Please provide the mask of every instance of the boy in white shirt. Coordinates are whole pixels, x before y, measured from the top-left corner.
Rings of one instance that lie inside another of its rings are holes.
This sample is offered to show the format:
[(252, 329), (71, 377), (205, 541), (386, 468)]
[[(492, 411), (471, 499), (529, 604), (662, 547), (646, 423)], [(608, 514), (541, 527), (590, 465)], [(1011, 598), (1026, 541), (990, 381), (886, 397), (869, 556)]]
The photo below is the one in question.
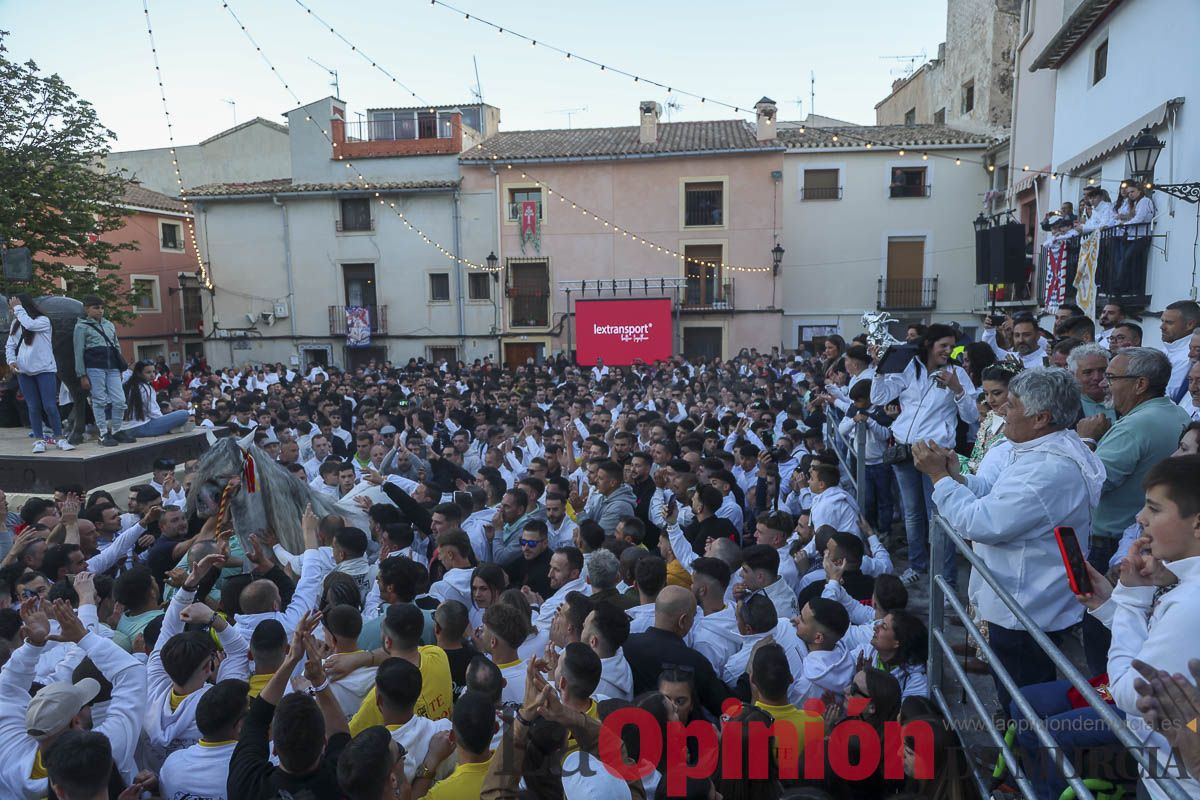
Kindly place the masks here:
[[(326, 645), (330, 646), (333, 655), (359, 652), (358, 639), (363, 627), (362, 614), (351, 605), (334, 605), (326, 612), (322, 620)], [(363, 666), (332, 682), (331, 687), (335, 698), (348, 720), (356, 713), (366, 695), (374, 685), (376, 667)]]
[(201, 737), (195, 744), (172, 753), (165, 760), (159, 773), (159, 787), (163, 800), (189, 800), (202, 797), (208, 800), (226, 800), (229, 762), (236, 745), (248, 700), (248, 683), (238, 679), (228, 679), (219, 682), (203, 694), (196, 706), (195, 721)]

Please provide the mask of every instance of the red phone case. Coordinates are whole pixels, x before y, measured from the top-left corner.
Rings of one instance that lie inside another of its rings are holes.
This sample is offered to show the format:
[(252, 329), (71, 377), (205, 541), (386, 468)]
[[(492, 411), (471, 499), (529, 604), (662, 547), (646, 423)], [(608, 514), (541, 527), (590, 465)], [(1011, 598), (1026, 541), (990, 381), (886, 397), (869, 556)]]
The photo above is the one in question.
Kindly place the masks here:
[(1079, 585), (1075, 575), (1071, 567), (1068, 553), (1063, 542), (1063, 538), (1060, 532), (1060, 528), (1055, 528), (1054, 534), (1059, 548), (1061, 557), (1065, 566), (1070, 588), (1074, 594), (1078, 595), (1084, 593)]

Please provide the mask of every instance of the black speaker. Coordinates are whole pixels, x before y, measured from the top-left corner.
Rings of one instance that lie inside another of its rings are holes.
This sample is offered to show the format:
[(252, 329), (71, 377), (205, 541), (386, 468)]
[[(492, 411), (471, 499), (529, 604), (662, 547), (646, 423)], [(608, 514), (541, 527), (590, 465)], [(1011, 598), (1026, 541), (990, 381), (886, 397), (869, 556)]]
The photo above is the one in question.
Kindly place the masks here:
[(30, 248), (25, 247), (18, 247), (0, 251), (0, 259), (2, 263), (3, 278), (8, 281), (26, 282), (31, 280), (33, 271)]
[(989, 229), (975, 231), (975, 240), (976, 284), (991, 284), (991, 275), (989, 245)]
[(1026, 279), (1025, 244), (1025, 229), (1021, 223), (1013, 222), (993, 227), (989, 231), (989, 249), (991, 284), (1006, 284), (1023, 283)]

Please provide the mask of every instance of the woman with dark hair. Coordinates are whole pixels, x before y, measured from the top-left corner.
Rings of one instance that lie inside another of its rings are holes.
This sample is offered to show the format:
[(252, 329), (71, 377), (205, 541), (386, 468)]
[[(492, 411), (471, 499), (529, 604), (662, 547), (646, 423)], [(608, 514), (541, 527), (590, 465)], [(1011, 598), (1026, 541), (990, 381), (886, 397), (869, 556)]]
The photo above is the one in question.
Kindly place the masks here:
[(898, 609), (885, 614), (876, 626), (870, 643), (860, 648), (856, 654), (861, 664), (889, 673), (899, 684), (902, 698), (915, 695), (926, 696), (929, 690), (925, 664), (928, 654), (928, 631), (921, 619), (906, 610)]
[(153, 386), (157, 370), (152, 362), (138, 361), (133, 366), (131, 375), (125, 386), (126, 408), (123, 430), (136, 437), (155, 436), (166, 434), (181, 427), (187, 423), (190, 413), (187, 409), (180, 409), (163, 414), (159, 405), (156, 391)]
[[(911, 565), (901, 577), (908, 586), (917, 583), (929, 569), (927, 544), (929, 523), (933, 510), (931, 480), (916, 469), (912, 461), (910, 448), (913, 442), (931, 440), (946, 448), (954, 448), (958, 418), (970, 425), (978, 420), (974, 386), (966, 371), (950, 363), (950, 354), (957, 341), (957, 332), (948, 325), (934, 324), (928, 327), (920, 343), (918, 354), (900, 373), (877, 374), (872, 380), (870, 399), (872, 404), (883, 406), (898, 400), (902, 410), (891, 426), (891, 433), (899, 447), (890, 449), (884, 460), (892, 464), (900, 488)], [(943, 574), (952, 585), (956, 584), (954, 548), (947, 547)], [(871, 347), (872, 360), (878, 365), (878, 348)]]
[[(16, 372), (19, 387), (27, 405), (34, 442), (31, 450), (35, 453), (45, 452), (47, 445), (56, 445), (63, 451), (76, 449), (62, 435), (62, 423), (57, 404), (57, 366), (52, 347), (52, 330), (50, 318), (45, 316), (29, 294), (22, 293), (10, 298), (9, 303), (13, 318), (6, 346), (6, 361)], [(44, 436), (43, 413), (50, 424), (53, 436)]]
[(976, 474), (984, 458), (993, 448), (1004, 445), (1007, 441), (1004, 432), (1005, 419), (1001, 412), (1008, 400), (1008, 385), (1013, 376), (1022, 370), (1022, 366), (1012, 359), (1001, 362), (996, 362), (981, 371), (981, 383), (984, 402), (988, 408), (988, 413), (979, 426), (979, 431), (971, 454), (966, 461), (964, 473)]
[(882, 743), (895, 737), (885, 736), (885, 726), (897, 719), (901, 704), (901, 688), (896, 678), (884, 670), (866, 666), (857, 671), (847, 689), (845, 706), (835, 703), (825, 707), (825, 752), (826, 756), (825, 787), (836, 798), (847, 800), (884, 797), (898, 786), (884, 779), (885, 760), (881, 757), (875, 771), (865, 778), (851, 782), (841, 778), (833, 768), (831, 758), (834, 748), (840, 748), (844, 751), (837, 754), (839, 760), (854, 764), (861, 762), (861, 740), (858, 733), (847, 736), (833, 735), (833, 729), (849, 720), (866, 724), (872, 728), (877, 741)]
[(931, 746), (927, 748), (919, 746), (920, 737), (904, 737), (903, 742), (903, 762), (906, 779), (905, 789), (919, 797), (931, 800), (980, 800), (981, 796), (966, 758), (962, 742), (944, 717), (932, 702), (922, 697), (909, 697), (904, 700), (900, 707), (899, 719), (902, 726), (924, 724), (932, 734)]
[[(723, 724), (738, 724), (742, 733), (739, 747), (721, 747), (721, 756), (739, 759), (739, 763), (728, 769), (718, 766), (714, 783), (716, 791), (723, 800), (775, 800), (783, 796), (783, 789), (779, 779), (778, 765), (772, 748), (767, 748), (765, 754), (751, 753), (750, 743), (759, 739), (745, 734), (752, 722), (770, 727), (774, 722), (772, 716), (756, 706), (745, 704), (737, 714), (723, 720)], [(766, 773), (764, 777), (728, 779), (726, 775), (747, 775), (748, 767), (754, 760), (766, 759)]]
[(971, 342), (965, 346), (963, 354), (962, 365), (963, 369), (967, 371), (973, 385), (977, 387), (981, 385), (983, 371), (997, 361), (996, 355), (990, 345), (984, 342)]

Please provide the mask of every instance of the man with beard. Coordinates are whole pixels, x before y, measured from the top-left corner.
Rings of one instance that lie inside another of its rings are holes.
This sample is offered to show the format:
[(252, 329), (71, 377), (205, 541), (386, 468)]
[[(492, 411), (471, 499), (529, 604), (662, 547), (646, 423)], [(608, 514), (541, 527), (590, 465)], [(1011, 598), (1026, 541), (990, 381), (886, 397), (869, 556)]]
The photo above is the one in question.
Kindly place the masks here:
[[(544, 599), (527, 587), (523, 587), (522, 591), (535, 609), (533, 622), (539, 629), (544, 630), (551, 626), (556, 614), (568, 596), (574, 593), (589, 594), (590, 587), (581, 575), (583, 568), (583, 554), (573, 545), (556, 549), (550, 559), (548, 573), (548, 584), (553, 593)], [(580, 628), (583, 623), (580, 617)]]

